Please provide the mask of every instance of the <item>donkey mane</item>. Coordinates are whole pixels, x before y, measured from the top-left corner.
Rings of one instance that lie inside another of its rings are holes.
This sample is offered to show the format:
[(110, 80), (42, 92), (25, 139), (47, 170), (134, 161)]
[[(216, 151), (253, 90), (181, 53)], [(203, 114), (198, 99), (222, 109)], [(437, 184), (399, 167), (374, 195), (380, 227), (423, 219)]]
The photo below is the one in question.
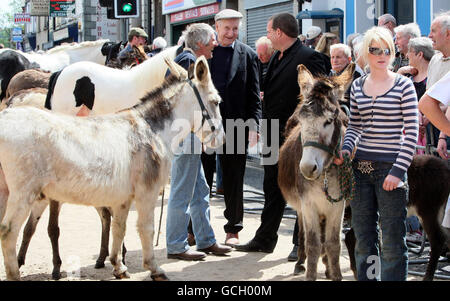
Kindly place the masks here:
[(182, 88), (185, 81), (184, 79), (171, 74), (164, 81), (162, 85), (148, 92), (145, 96), (140, 99), (141, 102), (130, 108), (139, 111), (149, 125), (156, 128), (163, 128), (164, 120), (171, 117), (174, 104), (172, 100), (173, 96), (177, 94)]
[(51, 54), (56, 52), (68, 50), (73, 50), (82, 48), (95, 46), (104, 44), (105, 43), (109, 41), (108, 39), (100, 39), (102, 40), (91, 41), (87, 41), (75, 44), (62, 45), (54, 47), (46, 52), (47, 54)]

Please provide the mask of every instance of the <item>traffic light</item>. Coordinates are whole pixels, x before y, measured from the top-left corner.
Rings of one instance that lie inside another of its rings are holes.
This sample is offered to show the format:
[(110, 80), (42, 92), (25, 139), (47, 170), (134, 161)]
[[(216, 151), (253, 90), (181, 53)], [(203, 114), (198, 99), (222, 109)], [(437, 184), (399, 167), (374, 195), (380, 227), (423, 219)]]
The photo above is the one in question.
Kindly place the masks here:
[(140, 0), (114, 0), (114, 6), (115, 18), (132, 18), (139, 17), (140, 7), (139, 8)]

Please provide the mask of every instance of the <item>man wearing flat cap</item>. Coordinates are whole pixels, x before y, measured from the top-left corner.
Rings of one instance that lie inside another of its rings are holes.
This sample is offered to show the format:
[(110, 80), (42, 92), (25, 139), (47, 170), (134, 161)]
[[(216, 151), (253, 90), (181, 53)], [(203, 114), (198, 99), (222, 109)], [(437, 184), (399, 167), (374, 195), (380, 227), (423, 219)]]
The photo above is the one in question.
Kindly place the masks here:
[(142, 29), (138, 27), (135, 27), (131, 28), (128, 34), (128, 42), (125, 48), (120, 51), (118, 55), (119, 60), (123, 57), (125, 57), (127, 52), (131, 52), (133, 48), (133, 46), (141, 46), (146, 45), (146, 44), (148, 37), (147, 33)]
[[(258, 58), (255, 51), (237, 39), (239, 32), (240, 21), (243, 16), (240, 12), (230, 9), (224, 9), (215, 16), (215, 23), (218, 45), (213, 52), (213, 56), (210, 62), (212, 80), (222, 99), (220, 110), (226, 135), (226, 143), (219, 154), (219, 159), (221, 163), (225, 203), (226, 207), (224, 214), (227, 221), (224, 229), (227, 234), (225, 244), (232, 245), (239, 243), (238, 233), (243, 227), (243, 193), (244, 175), (246, 163), (246, 156), (248, 145), (253, 146), (257, 143), (257, 134), (259, 121), (261, 117), (261, 107), (259, 82)], [(239, 139), (239, 134), (245, 131), (245, 139)], [(237, 126), (239, 121), (251, 126)]]
[(306, 36), (306, 40), (305, 44), (308, 46), (309, 46), (314, 49), (316, 47), (319, 40), (322, 35), (322, 31), (320, 27), (316, 26), (310, 26), (307, 31)]

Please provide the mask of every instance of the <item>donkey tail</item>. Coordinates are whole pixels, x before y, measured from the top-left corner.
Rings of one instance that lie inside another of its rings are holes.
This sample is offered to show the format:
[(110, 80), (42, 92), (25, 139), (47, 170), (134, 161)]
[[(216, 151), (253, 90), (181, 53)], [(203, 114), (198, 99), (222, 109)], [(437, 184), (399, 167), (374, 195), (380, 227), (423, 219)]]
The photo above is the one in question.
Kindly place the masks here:
[(45, 102), (45, 108), (51, 110), (51, 98), (53, 94), (54, 89), (58, 78), (61, 73), (62, 70), (55, 72), (51, 75), (49, 80), (48, 91)]

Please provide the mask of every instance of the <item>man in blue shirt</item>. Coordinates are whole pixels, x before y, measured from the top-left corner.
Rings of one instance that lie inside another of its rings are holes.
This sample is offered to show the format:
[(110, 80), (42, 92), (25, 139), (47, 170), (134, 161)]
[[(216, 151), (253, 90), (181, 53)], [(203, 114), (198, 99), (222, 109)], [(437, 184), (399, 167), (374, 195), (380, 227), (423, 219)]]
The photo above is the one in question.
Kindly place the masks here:
[[(169, 259), (194, 260), (199, 260), (205, 257), (207, 253), (222, 255), (231, 251), (231, 247), (225, 246), (216, 242), (215, 235), (210, 223), (209, 204), (209, 187), (206, 181), (201, 162), (201, 154), (202, 150), (201, 143), (192, 132), (183, 142), (179, 152), (173, 156), (171, 174), (171, 189), (168, 203), (167, 224), (166, 229), (167, 251)], [(188, 71), (191, 64), (195, 63), (197, 57), (203, 55), (207, 59), (212, 58), (212, 51), (217, 45), (214, 31), (210, 25), (202, 23), (191, 24), (183, 34), (185, 38), (185, 49), (174, 60)], [(190, 250), (188, 243), (188, 229), (189, 217), (191, 219), (198, 251)]]

